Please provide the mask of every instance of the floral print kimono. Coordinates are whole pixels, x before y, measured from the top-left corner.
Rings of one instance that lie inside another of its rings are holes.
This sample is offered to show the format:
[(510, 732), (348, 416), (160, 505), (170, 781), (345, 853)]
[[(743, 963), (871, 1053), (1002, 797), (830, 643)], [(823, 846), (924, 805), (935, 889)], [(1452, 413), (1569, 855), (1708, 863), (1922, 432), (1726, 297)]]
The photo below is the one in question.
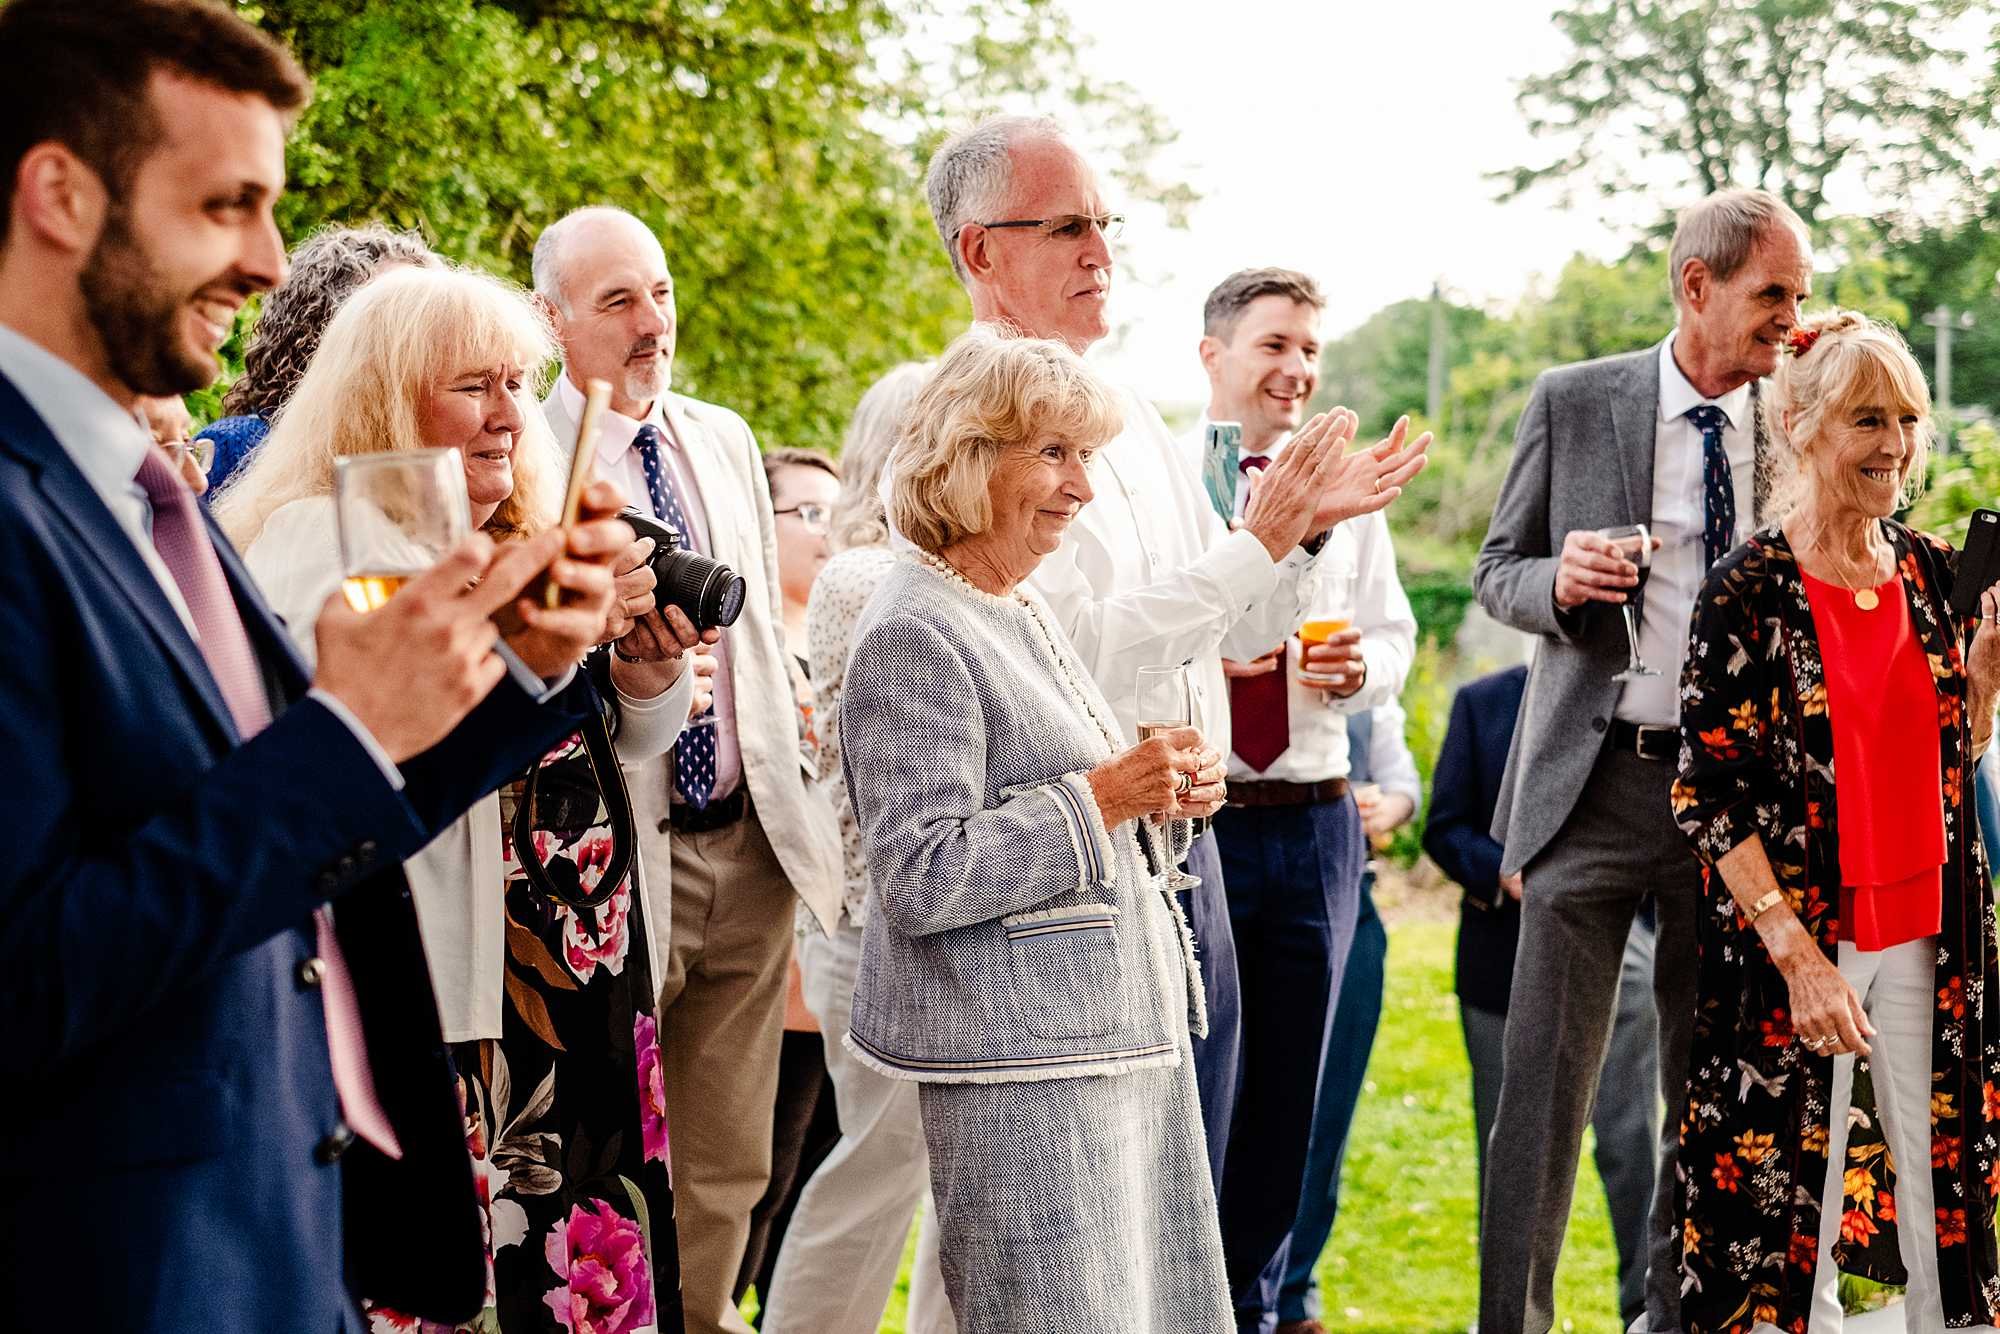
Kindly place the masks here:
[[(1683, 1322), (1692, 1334), (1745, 1334), (1759, 1321), (1805, 1334), (1820, 1234), (1833, 1054), (1815, 1055), (1793, 1039), (1785, 981), (1736, 907), (1713, 862), (1757, 833), (1790, 906), (1833, 962), (1841, 885), (1833, 739), (1814, 621), (1797, 564), (1781, 529), (1761, 531), (1711, 570), (1696, 606), (1681, 693), (1683, 746), (1671, 802), (1704, 868), (1707, 911), (1702, 915), (1688, 1105), (1681, 1131), (1679, 1199), (1683, 1231)], [(1883, 1282), (1903, 1282), (1895, 1236), (1895, 1170), (1933, 1172), (1941, 1293), (1949, 1327), (2000, 1321), (2000, 1264), (1996, 1264), (1995, 1200), (2000, 1191), (2000, 1025), (1986, 1022), (1983, 998), (1996, 992), (1993, 890), (1968, 798), (1972, 778), (1966, 678), (1958, 630), (1947, 607), (1956, 557), (1945, 544), (1892, 522), (1883, 525), (1895, 549), (1911, 620), (1932, 668), (1941, 737), (1941, 785), (1947, 841), (1933, 1031), (1932, 1156), (1929, 1164), (1891, 1164), (1876, 1123), (1864, 1062), (1857, 1067), (1837, 1263)]]
[[(651, 968), (641, 899), (629, 877), (597, 908), (575, 907), (537, 891), (522, 868), (510, 835), (521, 786), (517, 781), (501, 794), (506, 955), (502, 1037), (453, 1044), (475, 1177), (485, 1215), (489, 1268), (486, 1307), (464, 1330), (477, 1334), (680, 1334), (679, 1270)], [(598, 888), (611, 856), (611, 832), (598, 805), (537, 799), (534, 841), (551, 879), (590, 894)], [(409, 1330), (435, 1334), (448, 1328), (372, 1307), (370, 1334)], [(540, 760), (542, 774), (588, 762), (581, 736), (572, 736)], [(568, 812), (575, 828), (545, 827), (549, 809)]]

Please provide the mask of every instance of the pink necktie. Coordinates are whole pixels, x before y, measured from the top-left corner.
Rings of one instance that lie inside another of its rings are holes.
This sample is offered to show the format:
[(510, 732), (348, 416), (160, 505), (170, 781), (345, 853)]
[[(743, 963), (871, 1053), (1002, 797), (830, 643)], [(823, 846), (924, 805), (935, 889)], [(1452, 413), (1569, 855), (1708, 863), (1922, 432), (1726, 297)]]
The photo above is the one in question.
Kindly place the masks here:
[[(272, 720), (262, 674), (194, 497), (164, 453), (149, 446), (136, 478), (152, 503), (152, 541), (185, 600), (197, 631), (199, 647), (243, 739), (248, 740)], [(392, 1158), (401, 1156), (400, 1147), (373, 1083), (353, 982), (337, 940), (328, 909), (315, 912), (317, 948), (325, 967), (322, 988), (333, 1078), (344, 1118), (355, 1133)]]

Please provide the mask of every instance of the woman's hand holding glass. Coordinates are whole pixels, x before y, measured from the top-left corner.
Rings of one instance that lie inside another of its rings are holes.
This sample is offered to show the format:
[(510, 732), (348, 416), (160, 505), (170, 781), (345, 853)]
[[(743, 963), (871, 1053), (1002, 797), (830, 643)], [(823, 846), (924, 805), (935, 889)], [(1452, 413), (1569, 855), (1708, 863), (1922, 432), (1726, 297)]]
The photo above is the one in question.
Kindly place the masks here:
[(1107, 829), (1133, 819), (1155, 816), (1165, 819), (1205, 818), (1221, 808), (1226, 798), (1226, 771), (1221, 755), (1206, 744), (1197, 728), (1180, 727), (1157, 734), (1093, 769), (1086, 774)]

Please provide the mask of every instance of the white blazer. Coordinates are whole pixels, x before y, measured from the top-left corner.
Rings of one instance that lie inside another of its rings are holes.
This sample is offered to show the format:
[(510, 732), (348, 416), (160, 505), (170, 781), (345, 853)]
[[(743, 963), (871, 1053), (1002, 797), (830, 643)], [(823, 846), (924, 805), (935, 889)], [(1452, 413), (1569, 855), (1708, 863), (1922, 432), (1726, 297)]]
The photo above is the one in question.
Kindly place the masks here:
[[(505, 948), (499, 796), (489, 793), (405, 864), (447, 1042), (497, 1038), (501, 1035)], [(245, 563), (310, 665), (316, 661), (314, 626), (322, 606), (343, 580), (335, 511), (331, 497), (312, 497), (280, 506), (244, 555)], [(654, 760), (671, 748), (686, 721), (692, 700), (695, 673), (685, 670), (674, 686), (652, 701), (619, 698), (621, 722), (615, 745), (622, 761)], [(672, 910), (666, 886), (650, 888), (643, 867), (649, 826), (642, 825), (631, 874), (643, 906), (655, 978), (663, 976)]]
[[(801, 747), (782, 624), (775, 605), (779, 588), (774, 515), (760, 450), (749, 426), (735, 411), (670, 392), (656, 406), (681, 442), (694, 471), (710, 533), (711, 555), (730, 566), (747, 581), (744, 607), (736, 624), (725, 630), (743, 771), (757, 816), (793, 888), (823, 930), (831, 934), (841, 912), (842, 866), (837, 825), (829, 802), (809, 785), (816, 775)], [(654, 874), (670, 864), (667, 825), (671, 761), (628, 768), (628, 784)], [(577, 426), (558, 391), (543, 403), (546, 418), (567, 461), (575, 446)]]

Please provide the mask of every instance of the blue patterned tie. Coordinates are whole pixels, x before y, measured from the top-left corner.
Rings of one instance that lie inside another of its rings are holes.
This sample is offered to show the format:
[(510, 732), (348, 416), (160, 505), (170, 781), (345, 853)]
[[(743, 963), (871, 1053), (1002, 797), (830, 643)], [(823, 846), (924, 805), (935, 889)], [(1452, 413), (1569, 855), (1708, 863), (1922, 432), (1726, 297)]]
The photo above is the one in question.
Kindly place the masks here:
[[(711, 800), (716, 774), (715, 714), (712, 709), (690, 724), (674, 748), (674, 781), (684, 801), (696, 811), (704, 810)], [(657, 427), (646, 423), (634, 437), (633, 448), (638, 453), (651, 505), (656, 516), (676, 533), (691, 551), (695, 546), (674, 481), (659, 457), (663, 436)]]
[(1736, 520), (1732, 472), (1723, 441), (1723, 431), (1728, 419), (1722, 409), (1712, 404), (1699, 404), (1683, 414), (1703, 433), (1703, 545), (1705, 566), (1713, 566), (1732, 547)]

